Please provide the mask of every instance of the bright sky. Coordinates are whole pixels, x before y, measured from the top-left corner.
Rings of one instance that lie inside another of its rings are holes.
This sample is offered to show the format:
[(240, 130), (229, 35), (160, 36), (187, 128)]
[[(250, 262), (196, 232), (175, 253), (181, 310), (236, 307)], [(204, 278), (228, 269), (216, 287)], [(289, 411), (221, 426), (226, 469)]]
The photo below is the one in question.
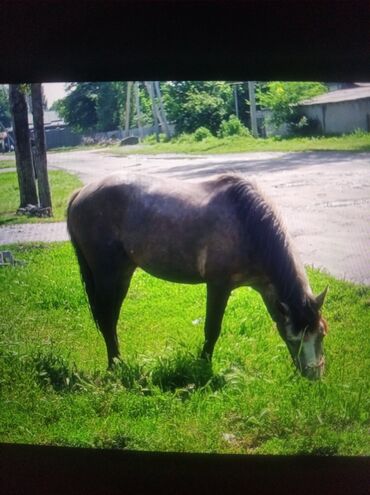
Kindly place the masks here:
[(48, 105), (49, 109), (53, 102), (64, 97), (65, 95), (65, 87), (67, 83), (62, 82), (64, 83), (43, 83), (43, 86)]

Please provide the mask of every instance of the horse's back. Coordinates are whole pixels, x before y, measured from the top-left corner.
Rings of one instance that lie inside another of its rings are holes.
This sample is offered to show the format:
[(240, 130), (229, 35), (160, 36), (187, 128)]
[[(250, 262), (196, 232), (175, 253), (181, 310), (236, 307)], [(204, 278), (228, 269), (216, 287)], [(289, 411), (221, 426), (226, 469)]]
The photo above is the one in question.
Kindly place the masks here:
[[(155, 275), (170, 279), (188, 281), (200, 281), (210, 272), (236, 270), (240, 256), (239, 227), (231, 204), (223, 192), (228, 182), (225, 178), (213, 179), (197, 183), (146, 176), (125, 176), (114, 175), (83, 188), (71, 205), (70, 213), (79, 225), (76, 234), (89, 250), (93, 246), (120, 245), (134, 263)], [(73, 225), (73, 218), (69, 221)]]

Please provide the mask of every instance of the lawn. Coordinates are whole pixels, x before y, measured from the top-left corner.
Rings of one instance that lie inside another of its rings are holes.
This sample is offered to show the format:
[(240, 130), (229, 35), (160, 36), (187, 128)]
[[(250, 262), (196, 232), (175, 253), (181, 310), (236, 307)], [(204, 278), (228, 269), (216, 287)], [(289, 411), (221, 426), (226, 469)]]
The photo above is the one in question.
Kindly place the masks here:
[(256, 139), (250, 136), (233, 136), (225, 138), (210, 137), (198, 142), (194, 140), (192, 135), (185, 135), (175, 138), (168, 142), (163, 141), (159, 143), (155, 143), (152, 135), (149, 140), (151, 144), (145, 144), (133, 147), (129, 146), (110, 146), (105, 149), (110, 153), (120, 155), (139, 154), (180, 153), (192, 153), (203, 154), (210, 153), (214, 154), (244, 152), (274, 151), (287, 152), (310, 151), (370, 151), (370, 133), (362, 132), (355, 132), (355, 133), (341, 136), (325, 137), (278, 138), (274, 137), (265, 139), (260, 138)]
[(296, 374), (284, 343), (280, 339), (258, 295), (247, 287), (233, 292), (226, 312), (222, 334), (216, 347), (212, 370), (197, 358), (203, 338), (205, 287), (166, 283), (137, 270), (121, 314), (119, 332), (123, 362), (113, 373), (106, 372), (106, 353), (102, 338), (93, 325), (79, 277), (77, 266), (70, 243), (8, 246), (21, 264), (0, 269), (0, 286), (3, 298), (0, 326), (0, 442), (29, 443), (142, 450), (271, 454), (369, 455), (370, 451), (368, 435), (370, 374), (369, 363), (370, 289), (337, 280), (321, 272), (309, 269), (309, 278), (316, 294), (329, 284), (330, 290), (324, 309), (330, 328), (326, 341), (327, 372), (320, 382), (310, 382)]
[(75, 176), (63, 171), (49, 171), (49, 181), (51, 190), (53, 211), (53, 217), (45, 219), (15, 215), (19, 205), (19, 190), (16, 172), (5, 172), (0, 174), (0, 224), (39, 222), (51, 221), (53, 222), (65, 220), (65, 216), (68, 199), (73, 191), (82, 185), (81, 181)]
[(15, 161), (14, 159), (6, 160), (0, 159), (0, 169), (11, 168), (15, 168), (16, 166)]

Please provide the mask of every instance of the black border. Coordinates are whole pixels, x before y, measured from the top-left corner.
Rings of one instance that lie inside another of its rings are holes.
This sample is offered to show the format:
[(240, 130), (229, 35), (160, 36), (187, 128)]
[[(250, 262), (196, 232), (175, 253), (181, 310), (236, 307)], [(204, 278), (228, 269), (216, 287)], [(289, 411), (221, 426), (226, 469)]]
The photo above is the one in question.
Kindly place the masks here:
[(126, 493), (143, 494), (222, 494), (229, 493), (286, 495), (286, 494), (309, 495), (334, 494), (338, 495), (367, 494), (369, 485), (369, 459), (352, 457), (268, 456), (246, 456), (238, 455), (129, 452), (114, 450), (106, 450), (14, 445), (0, 445), (0, 489), (3, 494), (34, 493), (39, 495), (78, 494), (100, 494), (109, 495)]
[(369, 3), (362, 0), (259, 1), (175, 0), (1, 0), (0, 5), (0, 45), (1, 49), (0, 82), (46, 82), (50, 81), (203, 79), (256, 80), (365, 80), (370, 78), (370, 29)]
[[(364, 1), (247, 1), (129, 0), (0, 0), (0, 83), (105, 80), (158, 80), (179, 79), (370, 81), (370, 30), (369, 3)], [(0, 492), (6, 494), (31, 493), (44, 494), (75, 493), (81, 494), (156, 493), (182, 493), (321, 494), (365, 494), (370, 484), (369, 458), (280, 456), (272, 457), (147, 453), (0, 444)]]

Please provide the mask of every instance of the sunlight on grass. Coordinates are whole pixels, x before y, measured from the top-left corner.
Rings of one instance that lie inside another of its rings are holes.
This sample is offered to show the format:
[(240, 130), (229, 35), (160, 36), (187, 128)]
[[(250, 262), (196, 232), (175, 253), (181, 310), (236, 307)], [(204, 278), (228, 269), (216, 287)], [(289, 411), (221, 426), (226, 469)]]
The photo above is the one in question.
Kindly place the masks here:
[(81, 181), (75, 176), (63, 171), (52, 171), (49, 171), (49, 181), (51, 190), (53, 211), (53, 217), (49, 218), (31, 218), (24, 216), (17, 216), (16, 212), (19, 206), (19, 190), (16, 172), (6, 172), (0, 174), (0, 224), (20, 223), (55, 222), (64, 220), (65, 217), (68, 199), (73, 191), (82, 185)]
[(276, 454), (365, 455), (370, 453), (367, 431), (369, 419), (369, 368), (370, 288), (337, 280), (317, 270), (307, 270), (315, 293), (331, 285), (323, 313), (330, 324), (325, 344), (327, 367), (324, 379), (319, 382), (309, 382), (296, 373), (284, 344), (278, 335), (257, 293), (247, 288), (234, 290), (229, 302), (220, 339), (217, 344), (212, 367), (198, 358), (203, 338), (205, 286), (173, 284), (158, 280), (139, 270), (135, 275), (118, 324), (123, 359), (110, 372), (106, 372), (106, 352), (102, 337), (93, 324), (79, 277), (78, 267), (70, 243), (9, 246), (16, 259), (25, 261), (24, 265), (0, 269), (0, 288), (5, 295), (0, 324), (0, 441), (110, 448), (170, 451)]
[(145, 143), (134, 148), (128, 147), (113, 146), (106, 148), (106, 151), (117, 155), (138, 154), (183, 153), (216, 153), (256, 152), (263, 151), (278, 151), (282, 152), (311, 151), (370, 151), (370, 133), (362, 132), (356, 132), (352, 134), (340, 136), (297, 137), (287, 138), (271, 137), (266, 139), (249, 136), (232, 136), (225, 138), (210, 137), (206, 138), (201, 141), (196, 141), (193, 135), (183, 135), (173, 138), (171, 141), (152, 144)]
[(14, 168), (16, 167), (15, 160), (13, 159), (9, 159), (5, 160), (0, 160), (0, 169), (10, 168)]

